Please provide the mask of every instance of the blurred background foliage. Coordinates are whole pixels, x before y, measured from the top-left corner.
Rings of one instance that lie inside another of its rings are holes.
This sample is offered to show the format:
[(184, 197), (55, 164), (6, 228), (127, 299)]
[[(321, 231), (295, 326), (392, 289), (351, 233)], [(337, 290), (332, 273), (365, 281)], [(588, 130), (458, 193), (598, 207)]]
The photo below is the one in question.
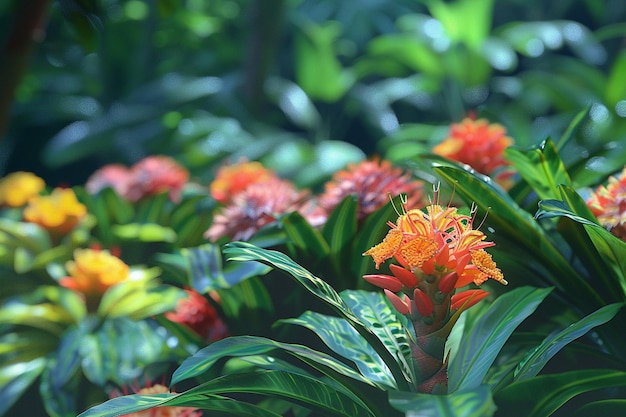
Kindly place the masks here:
[[(3, 91), (5, 128), (0, 131), (0, 174), (17, 170), (32, 170), (52, 184), (82, 184), (97, 166), (117, 161), (129, 165), (149, 154), (170, 154), (188, 167), (197, 179), (209, 181), (222, 160), (259, 159), (302, 186), (315, 186), (345, 164), (375, 153), (397, 162), (426, 152), (446, 135), (449, 123), (472, 113), (502, 124), (522, 148), (559, 135), (582, 109), (589, 108), (589, 116), (561, 154), (577, 186), (585, 186), (621, 168), (626, 157), (625, 140), (626, 130), (626, 54), (624, 47), (626, 4), (619, 1), (574, 0), (555, 2), (508, 0), (361, 0), (355, 3), (320, 0), (59, 0), (31, 2), (8, 1), (0, 4)], [(30, 38), (20, 25), (38, 12), (44, 17), (28, 62), (15, 54), (15, 39)]]

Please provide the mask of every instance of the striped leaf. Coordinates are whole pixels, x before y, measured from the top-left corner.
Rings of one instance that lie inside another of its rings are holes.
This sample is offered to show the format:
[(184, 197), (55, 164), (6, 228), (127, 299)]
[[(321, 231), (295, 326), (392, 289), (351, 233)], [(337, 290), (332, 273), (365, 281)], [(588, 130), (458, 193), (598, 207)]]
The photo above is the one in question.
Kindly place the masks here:
[(303, 326), (318, 335), (331, 351), (353, 362), (365, 378), (384, 390), (397, 389), (397, 385), (388, 367), (377, 352), (367, 342), (346, 320), (337, 317), (321, 314), (316, 312), (306, 311), (299, 318), (282, 320), (280, 322)]
[(362, 322), (367, 323), (375, 334), (400, 365), (403, 370), (406, 380), (416, 385), (416, 379), (415, 372), (412, 365), (411, 349), (407, 330), (394, 311), (389, 305), (386, 297), (381, 292), (374, 292), (347, 290), (339, 293), (349, 307)]
[[(172, 379), (172, 384), (204, 374), (217, 365), (232, 357), (249, 357), (255, 355), (268, 355), (278, 350), (286, 353), (300, 360), (323, 373), (335, 378), (338, 374), (346, 376), (360, 382), (373, 385), (371, 381), (365, 378), (342, 362), (327, 354), (317, 351), (306, 346), (284, 343), (261, 337), (253, 336), (237, 336), (218, 341), (204, 348), (185, 360), (175, 372)], [(268, 365), (268, 369), (283, 369), (281, 368), (271, 368)]]
[(292, 212), (280, 218), (282, 226), (291, 242), (298, 249), (300, 254), (305, 257), (310, 257), (313, 259), (322, 259), (328, 256), (330, 252), (330, 247), (318, 230), (314, 229), (300, 213), (296, 212)]

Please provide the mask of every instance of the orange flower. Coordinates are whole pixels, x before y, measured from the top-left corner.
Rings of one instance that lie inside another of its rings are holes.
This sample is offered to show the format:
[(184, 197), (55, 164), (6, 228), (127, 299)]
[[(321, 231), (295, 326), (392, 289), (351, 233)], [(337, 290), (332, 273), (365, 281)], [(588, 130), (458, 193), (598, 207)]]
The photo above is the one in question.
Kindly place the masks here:
[(169, 192), (170, 198), (174, 201), (179, 201), (183, 186), (187, 183), (189, 176), (188, 171), (177, 163), (174, 159), (166, 156), (150, 156), (141, 160), (130, 168), (130, 177), (127, 192), (124, 196), (132, 201), (137, 201), (148, 196), (155, 195), (165, 192)]
[[(120, 416), (121, 417), (198, 417), (202, 416), (202, 412), (196, 408), (190, 407), (170, 406), (172, 407), (165, 406), (163, 407), (157, 407)], [(142, 394), (153, 394), (170, 393), (169, 389), (163, 385), (159, 384), (155, 384), (150, 386), (139, 389), (133, 389), (131, 393)], [(120, 393), (114, 392), (111, 396), (111, 398), (119, 397)], [(129, 394), (128, 390), (125, 390), (125, 394)]]
[(235, 164), (222, 166), (218, 171), (216, 177), (210, 185), (210, 191), (213, 198), (217, 201), (224, 204), (232, 202), (234, 196), (244, 190), (250, 185), (256, 183), (264, 182), (276, 177), (275, 173), (267, 169), (260, 162), (248, 162), (243, 158), (239, 163)]
[(233, 197), (232, 202), (215, 215), (212, 226), (205, 232), (205, 236), (212, 241), (228, 236), (234, 240), (248, 240), (262, 227), (276, 220), (279, 215), (297, 211), (312, 222), (319, 220), (318, 212), (308, 199), (309, 195), (307, 191), (299, 190), (290, 182), (274, 177), (264, 182), (253, 183)]
[(169, 312), (165, 314), (166, 318), (173, 322), (184, 324), (190, 328), (206, 340), (213, 341), (219, 340), (227, 336), (228, 332), (225, 324), (218, 315), (216, 310), (205, 297), (193, 290), (185, 290), (189, 297), (178, 300), (175, 312)]
[(78, 201), (75, 194), (72, 189), (68, 189), (55, 188), (50, 195), (44, 196), (36, 196), (30, 199), (28, 204), (25, 208), (23, 214), (25, 221), (37, 224), (46, 229), (53, 235), (63, 235), (72, 230), (87, 213), (86, 207)]
[(460, 123), (451, 125), (449, 136), (433, 148), (433, 153), (469, 165), (482, 174), (490, 175), (500, 168), (506, 167), (508, 163), (504, 158), (504, 150), (513, 144), (513, 140), (507, 136), (505, 128), (498, 124), (491, 124), (486, 120), (482, 119), (474, 120), (465, 117)]
[[(461, 214), (453, 207), (445, 208), (437, 204), (432, 204), (426, 207), (426, 212), (415, 209), (407, 210), (404, 203), (402, 212), (395, 224), (389, 223), (391, 229), (381, 243), (367, 250), (364, 255), (373, 257), (377, 270), (386, 259), (394, 258), (401, 266), (389, 265), (393, 276), (376, 274), (363, 276), (365, 280), (384, 289), (386, 294), (396, 309), (404, 314), (410, 313), (428, 317), (435, 309), (435, 304), (441, 304), (446, 297), (454, 303), (454, 289), (464, 287), (471, 283), (480, 285), (490, 278), (507, 285), (502, 273), (485, 249), (495, 244), (485, 241), (485, 235), (481, 232), (473, 229), (473, 217)], [(405, 293), (401, 298), (394, 293), (401, 291)]]
[(358, 219), (362, 220), (368, 215), (382, 207), (389, 201), (387, 196), (391, 193), (408, 195), (410, 199), (407, 203), (411, 206), (417, 206), (422, 200), (422, 183), (412, 179), (411, 175), (400, 168), (392, 166), (391, 162), (375, 158), (371, 160), (363, 161), (358, 164), (350, 164), (347, 169), (335, 173), (332, 178), (325, 186), (325, 192), (319, 197), (319, 205), (328, 212), (332, 211), (344, 198), (350, 195), (356, 196), (358, 203)]
[(10, 174), (0, 180), (0, 206), (16, 207), (20, 207), (26, 204), (30, 198), (37, 196), (45, 188), (45, 184), (44, 180), (30, 172), (17, 171)]
[(587, 200), (587, 204), (602, 226), (606, 228), (622, 240), (626, 241), (626, 166), (618, 177), (610, 176), (607, 186), (600, 185), (594, 194)]
[(81, 249), (74, 250), (74, 260), (66, 262), (66, 269), (69, 275), (60, 279), (59, 283), (63, 286), (82, 293), (89, 297), (100, 297), (110, 287), (128, 279), (129, 275), (129, 267), (120, 259), (112, 255), (107, 251), (103, 250)]

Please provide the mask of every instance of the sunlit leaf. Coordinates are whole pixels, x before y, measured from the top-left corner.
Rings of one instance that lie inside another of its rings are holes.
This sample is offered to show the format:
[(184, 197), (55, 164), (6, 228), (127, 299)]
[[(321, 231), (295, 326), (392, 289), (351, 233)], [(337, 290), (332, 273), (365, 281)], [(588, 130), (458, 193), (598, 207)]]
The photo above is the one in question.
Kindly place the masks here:
[(462, 339), (459, 348), (448, 369), (449, 381), (448, 385), (450, 393), (467, 389), (472, 389), (479, 386), (508, 338), (524, 319), (531, 315), (551, 290), (528, 287), (520, 287), (499, 296), (472, 325)]
[(536, 376), (551, 358), (555, 355), (570, 342), (582, 336), (594, 328), (607, 322), (613, 318), (625, 304), (621, 303), (606, 306), (572, 324), (560, 332), (551, 334), (538, 346), (530, 352), (519, 365), (514, 374), (514, 381), (522, 381)]
[(0, 366), (0, 415), (4, 415), (9, 408), (17, 401), (43, 371), (46, 365), (46, 360), (43, 356), (27, 362), (23, 362)]
[(396, 391), (389, 392), (389, 400), (392, 406), (397, 409), (404, 412), (407, 417), (411, 416), (420, 417), (488, 417), (493, 415), (496, 409), (495, 405), (492, 398), (491, 391), (488, 386), (480, 385), (471, 390), (458, 391), (448, 395), (438, 395), (411, 393)]

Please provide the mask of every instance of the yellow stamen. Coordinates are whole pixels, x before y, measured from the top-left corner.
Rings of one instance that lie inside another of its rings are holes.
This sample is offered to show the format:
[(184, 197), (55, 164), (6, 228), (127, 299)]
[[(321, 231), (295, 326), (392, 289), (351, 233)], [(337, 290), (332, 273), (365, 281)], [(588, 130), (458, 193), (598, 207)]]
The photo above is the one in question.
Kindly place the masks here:
[(505, 279), (500, 269), (498, 268), (493, 260), (491, 255), (484, 250), (480, 249), (481, 250), (470, 251), (470, 255), (473, 263), (478, 269), (480, 271), (489, 277), (499, 282), (504, 285), (507, 285), (508, 283)]
[(380, 244), (376, 245), (362, 254), (365, 256), (372, 256), (378, 270), (381, 263), (395, 255), (402, 242), (403, 236), (402, 232), (397, 229), (393, 229), (388, 232), (386, 236)]
[(403, 245), (400, 250), (400, 255), (406, 260), (407, 264), (411, 269), (422, 266), (427, 261), (437, 254), (438, 245), (434, 240), (424, 236), (418, 236), (409, 242)]

